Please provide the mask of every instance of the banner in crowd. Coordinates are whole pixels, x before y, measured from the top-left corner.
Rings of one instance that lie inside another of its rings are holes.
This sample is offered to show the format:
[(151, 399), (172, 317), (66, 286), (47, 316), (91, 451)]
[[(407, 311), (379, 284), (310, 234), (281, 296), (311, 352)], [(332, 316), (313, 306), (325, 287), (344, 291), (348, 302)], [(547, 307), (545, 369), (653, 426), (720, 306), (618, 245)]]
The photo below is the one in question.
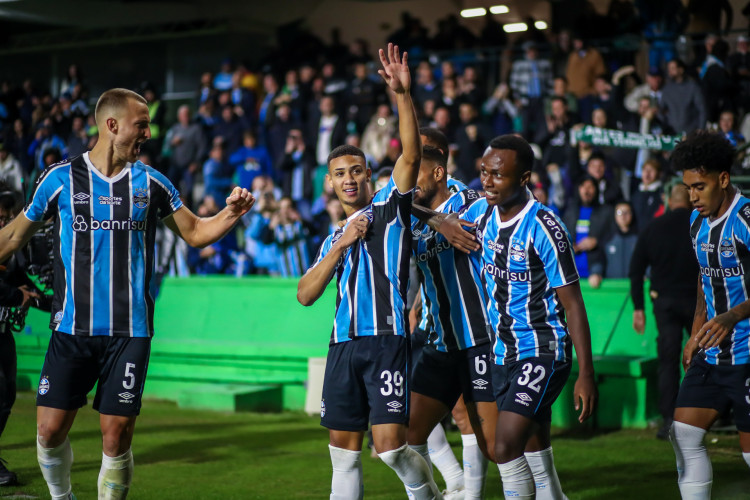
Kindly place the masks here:
[(592, 126), (587, 126), (582, 129), (574, 131), (572, 136), (573, 140), (592, 144), (592, 145), (604, 147), (613, 147), (667, 151), (672, 151), (681, 137), (675, 136), (644, 134), (633, 132), (599, 128)]

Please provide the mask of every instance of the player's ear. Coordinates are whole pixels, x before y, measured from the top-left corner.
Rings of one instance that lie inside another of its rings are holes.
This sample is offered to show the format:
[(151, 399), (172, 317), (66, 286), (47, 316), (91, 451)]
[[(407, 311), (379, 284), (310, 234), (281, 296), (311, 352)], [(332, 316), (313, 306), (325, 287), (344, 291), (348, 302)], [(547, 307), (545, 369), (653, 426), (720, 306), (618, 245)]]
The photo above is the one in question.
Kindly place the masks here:
[(117, 133), (118, 129), (118, 125), (117, 121), (114, 117), (110, 117), (106, 119), (106, 126), (108, 131), (112, 133)]
[(437, 165), (433, 171), (433, 175), (435, 180), (437, 181), (441, 181), (445, 176), (445, 169), (442, 165)]
[(521, 186), (524, 186), (528, 185), (529, 181), (530, 181), (531, 171), (529, 170), (525, 171), (521, 174), (520, 183)]
[(721, 188), (723, 189), (727, 189), (730, 183), (729, 174), (728, 172), (724, 171), (723, 171), (719, 173), (719, 183)]
[(372, 171), (371, 168), (367, 167), (365, 171), (366, 177), (368, 182), (371, 182), (372, 175)]
[(332, 178), (328, 172), (325, 176), (326, 182), (328, 182), (328, 183), (331, 188), (335, 187), (333, 185)]

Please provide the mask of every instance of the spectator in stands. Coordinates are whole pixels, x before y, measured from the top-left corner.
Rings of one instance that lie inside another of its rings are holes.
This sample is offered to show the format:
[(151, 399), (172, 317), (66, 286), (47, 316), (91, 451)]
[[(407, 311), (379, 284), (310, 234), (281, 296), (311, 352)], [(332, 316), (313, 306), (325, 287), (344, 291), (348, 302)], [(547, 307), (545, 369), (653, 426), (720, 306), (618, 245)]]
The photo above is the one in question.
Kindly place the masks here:
[(377, 82), (370, 78), (367, 69), (367, 65), (363, 62), (359, 62), (354, 65), (354, 77), (349, 84), (345, 92), (345, 103), (349, 119), (354, 121), (358, 132), (362, 133), (369, 122), (371, 117), (374, 113), (378, 99), (382, 94), (382, 90)]
[(453, 143), (455, 139), (454, 136), (454, 127), (451, 115), (449, 109), (443, 106), (440, 106), (435, 109), (433, 121), (428, 124), (429, 127), (436, 128), (448, 138), (449, 143)]
[(523, 44), (524, 57), (514, 62), (510, 74), (509, 81), (510, 87), (513, 91), (513, 95), (520, 104), (519, 110), (523, 128), (522, 133), (523, 137), (533, 137), (537, 131), (537, 126), (543, 127), (544, 121), (544, 99), (549, 93), (552, 80), (552, 67), (550, 61), (544, 58), (539, 58), (539, 51), (535, 42), (529, 41)]
[(465, 66), (462, 74), (457, 79), (458, 88), (457, 99), (459, 103), (467, 102), (472, 104), (477, 109), (480, 107), (486, 95), (483, 88), (479, 83), (480, 78), (476, 67), (470, 65)]
[[(624, 103), (624, 107), (629, 111), (634, 113), (638, 112), (640, 101), (642, 97), (648, 97), (657, 109), (661, 106), (662, 96), (662, 89), (664, 82), (663, 71), (658, 67), (651, 67), (648, 71), (645, 83), (636, 86), (625, 96)], [(619, 79), (636, 72), (634, 66), (628, 66), (620, 69), (617, 73), (619, 84)]]
[(643, 163), (641, 181), (637, 189), (632, 195), (632, 207), (639, 232), (643, 231), (653, 218), (663, 211), (662, 195), (663, 187), (661, 179), (661, 164), (659, 160), (652, 158)]
[(258, 143), (255, 133), (250, 130), (247, 130), (242, 133), (242, 146), (230, 152), (229, 162), (234, 170), (237, 185), (244, 188), (250, 189), (255, 178), (261, 175), (274, 177), (274, 173), (270, 157), (266, 148)]
[(264, 97), (260, 104), (258, 114), (259, 135), (265, 139), (267, 131), (275, 115), (275, 110), (276, 106), (274, 102), (279, 91), (279, 85), (274, 75), (270, 74), (263, 75), (263, 83)]
[(178, 188), (187, 201), (191, 201), (194, 176), (198, 171), (202, 162), (205, 149), (205, 141), (200, 125), (192, 121), (190, 109), (187, 105), (183, 105), (178, 108), (177, 117), (178, 121), (166, 133), (164, 146), (166, 155), (169, 160), (168, 177)]
[(83, 84), (84, 81), (83, 73), (78, 64), (69, 64), (65, 77), (62, 79), (60, 87), (60, 95), (67, 93), (72, 94), (74, 87), (79, 84)]
[(606, 73), (606, 68), (602, 57), (598, 50), (588, 46), (585, 40), (579, 35), (573, 37), (573, 50), (569, 55), (566, 73), (569, 89), (579, 100), (584, 97), (594, 93), (594, 82), (597, 76)]
[(299, 122), (293, 119), (292, 115), (291, 108), (288, 104), (282, 104), (276, 108), (276, 115), (268, 129), (266, 139), (266, 144), (271, 160), (271, 165), (277, 165), (283, 156), (288, 135), (291, 129), (299, 127)]
[[(66, 141), (68, 149), (68, 153), (71, 158), (82, 154), (88, 150), (88, 145), (89, 139), (86, 128), (84, 118), (81, 116), (77, 115), (73, 117), (71, 131), (68, 136)], [(148, 143), (148, 140), (144, 145)]]
[(619, 185), (613, 179), (612, 171), (608, 172), (608, 168), (605, 156), (599, 152), (594, 152), (589, 158), (586, 165), (587, 174), (597, 183), (598, 196), (597, 200), (600, 205), (613, 205), (624, 199)]
[(316, 254), (319, 246), (325, 239), (328, 235), (334, 233), (338, 228), (338, 223), (346, 218), (343, 208), (339, 200), (335, 196), (329, 198), (325, 206), (325, 210), (319, 214), (314, 221), (315, 234), (311, 240), (313, 250), (312, 254)]
[(703, 94), (698, 84), (687, 76), (685, 63), (678, 58), (669, 62), (667, 66), (669, 79), (662, 89), (662, 105), (661, 112), (670, 128), (678, 134), (687, 133), (705, 127), (706, 121), (706, 109)]
[(40, 172), (44, 169), (44, 155), (49, 151), (54, 149), (60, 153), (61, 159), (67, 156), (67, 146), (62, 138), (55, 134), (52, 121), (49, 117), (44, 119), (42, 123), (37, 129), (34, 139), (29, 146), (28, 151), (29, 157), (33, 158), (33, 163), (36, 169)]
[(278, 209), (271, 217), (263, 234), (263, 243), (274, 244), (276, 249), (277, 269), (281, 277), (300, 277), (306, 272), (310, 264), (310, 255), (308, 242), (309, 234), (309, 229), (304, 223), (292, 199), (284, 196), (279, 202)]
[(740, 132), (736, 130), (735, 125), (736, 124), (734, 111), (726, 110), (721, 112), (718, 119), (718, 129), (731, 144), (736, 148), (745, 143), (745, 137)]
[(304, 103), (302, 99), (302, 94), (297, 71), (292, 69), (285, 72), (284, 84), (276, 95), (273, 102), (277, 109), (284, 104), (290, 107), (292, 116), (294, 120), (300, 120), (303, 115)]
[(743, 114), (750, 111), (750, 38), (744, 34), (737, 37), (736, 47), (736, 51), (729, 56), (727, 65), (735, 87), (738, 93), (736, 103), (739, 109)]
[(627, 278), (629, 275), (629, 270), (631, 258), (638, 236), (631, 206), (627, 201), (621, 201), (615, 205), (614, 216), (615, 227), (609, 239), (604, 243), (604, 247), (606, 256), (606, 267), (605, 278)]
[[(146, 99), (149, 113), (150, 121), (149, 125), (151, 134), (151, 138), (142, 145), (142, 150), (148, 153), (151, 158), (156, 160), (162, 150), (164, 135), (166, 131), (165, 124), (167, 105), (163, 103), (153, 84), (146, 82), (142, 86), (142, 96)], [(74, 156), (72, 150), (69, 155)], [(72, 148), (71, 143), (68, 148)], [(148, 164), (153, 166), (153, 163)]]
[(687, 190), (680, 182), (672, 188), (668, 202), (670, 210), (647, 225), (638, 238), (632, 257), (630, 268), (631, 296), (634, 308), (633, 317), (633, 328), (639, 334), (644, 334), (646, 322), (643, 287), (645, 274), (650, 266), (650, 290), (658, 334), (657, 338), (659, 411), (664, 421), (657, 434), (658, 439), (667, 439), (672, 420), (680, 378), (680, 363), (684, 333), (690, 334), (692, 328), (696, 302), (696, 278), (700, 275), (689, 231), (691, 208)]
[[(418, 106), (429, 100), (438, 101), (441, 96), (440, 84), (435, 79), (432, 67), (428, 61), (421, 61), (417, 67), (416, 74), (416, 84), (413, 92), (415, 100)], [(443, 75), (443, 81), (450, 76)]]
[(703, 90), (706, 109), (707, 120), (713, 123), (717, 122), (721, 111), (725, 109), (733, 109), (734, 105), (735, 89), (734, 83), (726, 66), (729, 50), (729, 46), (727, 42), (721, 39), (716, 41), (701, 73), (701, 86)]
[(301, 129), (290, 129), (286, 142), (285, 153), (277, 167), (282, 177), (282, 188), (283, 196), (290, 199), (294, 202), (295, 208), (303, 220), (308, 221), (312, 220), (313, 175), (316, 165), (315, 154), (306, 145)]
[(676, 55), (675, 44), (678, 37), (683, 31), (688, 21), (688, 14), (681, 0), (661, 0), (657, 2), (649, 0), (635, 0), (635, 4), (640, 14), (644, 27), (643, 32), (644, 36), (649, 43), (649, 68), (661, 68), (665, 63), (674, 59)]
[(376, 112), (369, 121), (362, 136), (362, 148), (374, 157), (377, 167), (385, 157), (387, 148), (391, 138), (395, 136), (397, 132), (397, 119), (393, 114), (390, 107), (386, 104), (380, 104), (377, 108)]
[(212, 101), (216, 99), (216, 90), (213, 86), (213, 75), (209, 72), (205, 72), (201, 75), (198, 95), (199, 93), (198, 102), (199, 106), (207, 102), (208, 101)]
[(221, 61), (220, 71), (215, 76), (213, 80), (213, 87), (219, 91), (226, 91), (231, 89), (232, 85), (233, 62), (230, 58), (226, 58)]
[(0, 181), (6, 184), (25, 199), (25, 195), (27, 191), (25, 187), (27, 183), (25, 173), (20, 163), (8, 149), (4, 142), (0, 142)]
[[(201, 275), (212, 274), (223, 274), (227, 273), (231, 274), (234, 272), (233, 261), (233, 254), (237, 252), (238, 248), (236, 231), (229, 231), (225, 236), (216, 242), (203, 248), (188, 247), (188, 264), (192, 273)], [(210, 196), (206, 196), (199, 205), (196, 214), (200, 217), (211, 217), (219, 213), (220, 209), (214, 199)]]
[(575, 95), (569, 92), (567, 78), (561, 75), (557, 75), (553, 80), (551, 95), (545, 99), (545, 117), (551, 113), (551, 102), (554, 97), (560, 97), (566, 100), (568, 112), (573, 116), (578, 116), (578, 101)]
[[(568, 171), (569, 164), (572, 153), (571, 149), (570, 136), (572, 124), (572, 120), (567, 108), (566, 99), (556, 96), (551, 99), (550, 109), (550, 113), (546, 118), (546, 130), (535, 137), (534, 141), (541, 146), (544, 152), (542, 162), (546, 165), (552, 163), (559, 165), (563, 170)], [(577, 168), (570, 164), (569, 178), (577, 178)]]
[(233, 73), (231, 77), (231, 88), (227, 91), (231, 94), (229, 99), (235, 115), (243, 120), (246, 126), (251, 127), (255, 126), (255, 110), (256, 106), (255, 95), (249, 90), (241, 85), (243, 74), (238, 70)]
[(596, 289), (600, 286), (606, 263), (603, 247), (603, 242), (609, 239), (613, 230), (613, 208), (609, 205), (599, 205), (597, 201), (598, 197), (597, 181), (587, 175), (578, 182), (577, 197), (568, 207), (564, 213), (563, 220), (574, 243), (573, 247), (576, 254), (575, 259), (579, 275), (583, 278), (587, 278), (591, 287)]
[(29, 147), (32, 141), (32, 136), (27, 132), (27, 128), (22, 119), (18, 118), (13, 121), (13, 130), (6, 134), (4, 142), (9, 151), (21, 164), (25, 173), (28, 174), (32, 172), (33, 166), (33, 156), (29, 154)]
[[(220, 104), (220, 118), (214, 122), (212, 133), (213, 137), (222, 136), (228, 151), (235, 151), (240, 148), (243, 143), (243, 132), (249, 129), (248, 125), (243, 118), (237, 116), (232, 105), (228, 103), (224, 104)], [(223, 94), (225, 100), (229, 99), (228, 94)]]
[(482, 115), (489, 121), (492, 131), (495, 136), (507, 134), (514, 131), (514, 122), (518, 114), (518, 110), (509, 95), (510, 90), (507, 84), (501, 82), (496, 88), (492, 95), (485, 101), (482, 107)]
[(327, 163), (328, 156), (333, 148), (337, 145), (344, 143), (346, 136), (346, 124), (335, 111), (335, 102), (333, 97), (329, 96), (325, 96), (320, 100), (319, 112), (317, 116), (310, 119), (308, 135), (310, 144), (315, 147), (316, 155), (316, 161), (318, 165), (323, 165)]
[(478, 177), (477, 159), (481, 158), (488, 143), (494, 137), (491, 129), (479, 120), (477, 111), (473, 104), (466, 102), (459, 105), (459, 114), (461, 123), (456, 131), (455, 138), (457, 149), (456, 156), (456, 164), (457, 170), (455, 174), (458, 178), (468, 185), (473, 180)]
[(209, 154), (209, 158), (204, 162), (202, 170), (205, 196), (212, 198), (220, 209), (223, 208), (224, 201), (229, 194), (233, 183), (232, 179), (234, 171), (227, 159), (225, 148), (222, 138), (219, 135), (214, 141)]

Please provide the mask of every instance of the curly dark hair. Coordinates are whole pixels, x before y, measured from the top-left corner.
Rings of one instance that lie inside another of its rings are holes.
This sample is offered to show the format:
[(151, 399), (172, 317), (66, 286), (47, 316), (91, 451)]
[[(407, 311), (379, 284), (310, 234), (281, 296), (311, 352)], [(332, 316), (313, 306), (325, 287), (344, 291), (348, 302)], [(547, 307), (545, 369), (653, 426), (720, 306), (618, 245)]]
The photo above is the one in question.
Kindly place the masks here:
[(729, 172), (735, 157), (735, 149), (722, 134), (703, 130), (697, 130), (688, 134), (686, 138), (678, 143), (671, 155), (672, 170), (676, 171), (689, 170), (696, 170), (702, 173), (715, 172)]

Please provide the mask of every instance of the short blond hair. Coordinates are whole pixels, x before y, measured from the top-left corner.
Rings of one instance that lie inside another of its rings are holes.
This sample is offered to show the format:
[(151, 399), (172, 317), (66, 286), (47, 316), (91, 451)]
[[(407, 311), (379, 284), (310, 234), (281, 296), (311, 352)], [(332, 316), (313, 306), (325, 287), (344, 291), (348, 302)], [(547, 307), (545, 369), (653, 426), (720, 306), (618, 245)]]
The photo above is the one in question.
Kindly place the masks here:
[(148, 104), (146, 99), (134, 91), (122, 88), (114, 88), (104, 92), (98, 100), (95, 109), (95, 119), (97, 123), (103, 118), (102, 114), (109, 110), (118, 110), (122, 109), (126, 106), (129, 99), (135, 100), (144, 104)]

